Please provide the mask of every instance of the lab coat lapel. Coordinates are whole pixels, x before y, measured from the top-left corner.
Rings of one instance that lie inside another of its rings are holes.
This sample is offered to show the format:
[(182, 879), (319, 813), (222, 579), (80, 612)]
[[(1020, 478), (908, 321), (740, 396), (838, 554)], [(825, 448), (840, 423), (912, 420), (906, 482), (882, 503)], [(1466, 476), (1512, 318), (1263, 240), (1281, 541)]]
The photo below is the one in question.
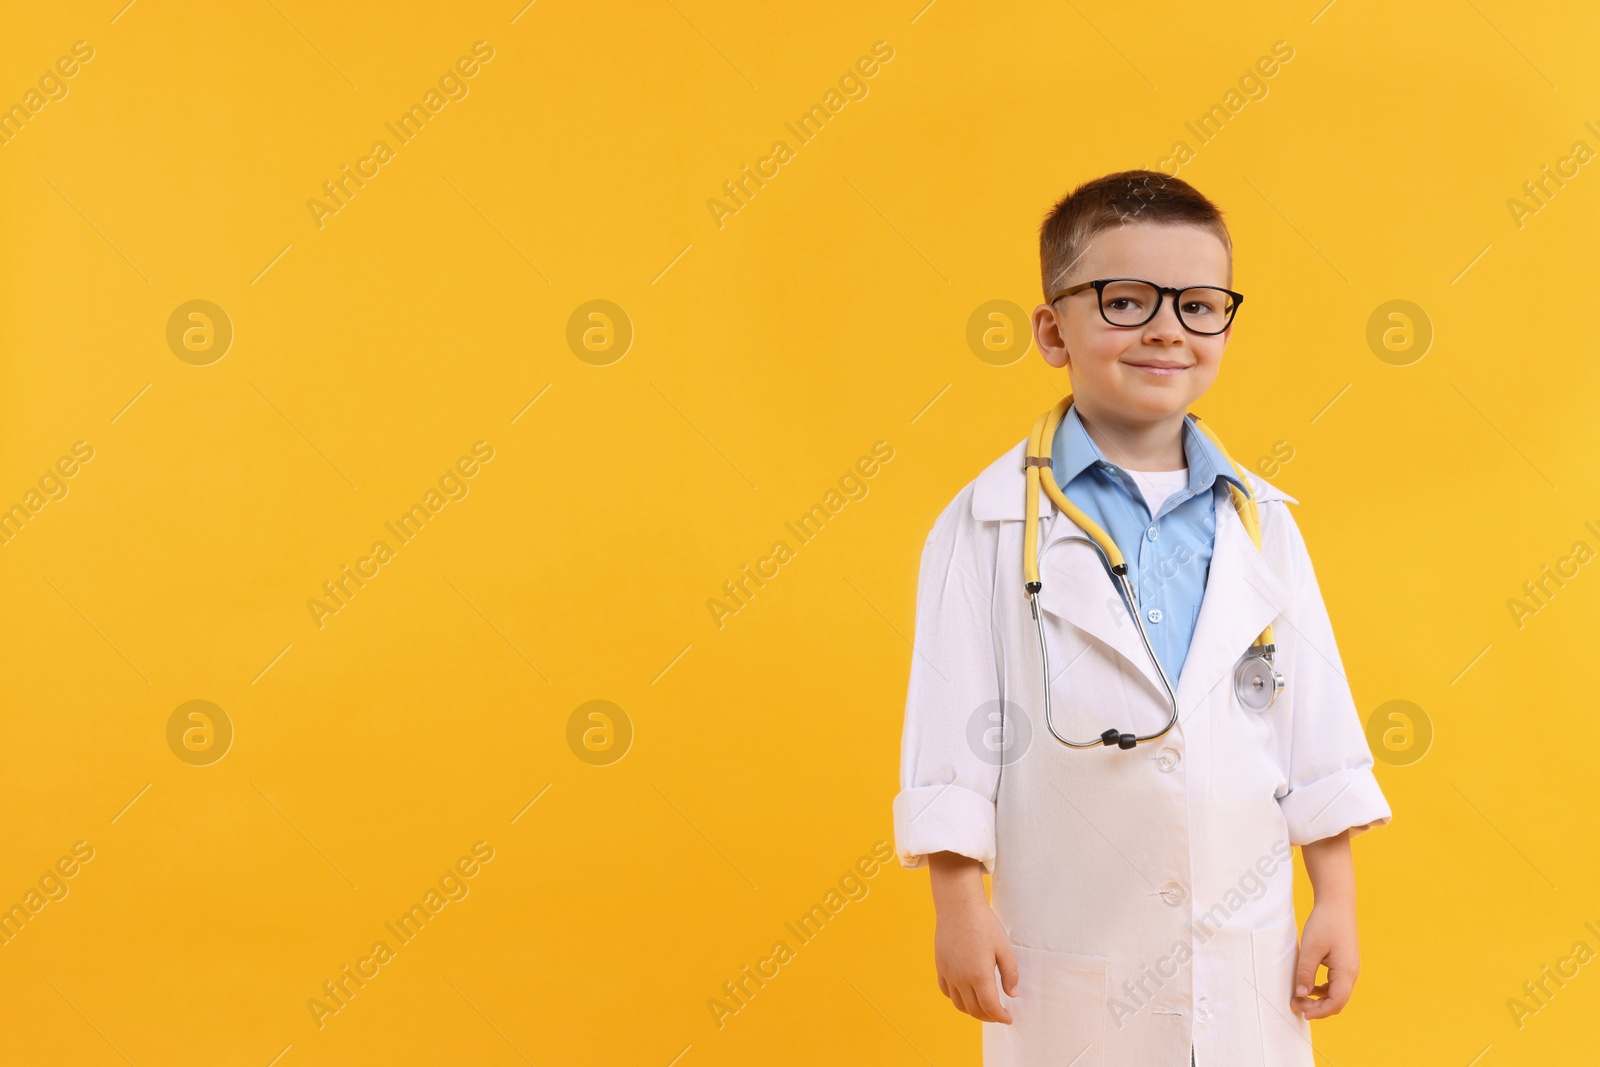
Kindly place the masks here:
[[(1232, 676), (1240, 656), (1256, 641), (1262, 631), (1289, 608), (1292, 593), (1253, 544), (1230, 498), (1218, 493), (1215, 541), (1202, 604), (1177, 690), (1182, 722), (1198, 709), (1219, 684), (1232, 684)], [(1274, 634), (1278, 640), (1287, 635)]]
[[(1043, 586), (1039, 596), (1043, 609), (1087, 633), (1119, 653), (1131, 669), (1145, 678), (1153, 691), (1165, 703), (1167, 693), (1146, 650), (1125, 601), (1095, 546), (1081, 542), (1060, 543), (1071, 537), (1088, 537), (1082, 528), (1051, 504), (1052, 514), (1039, 573)], [(1069, 665), (1064, 663), (1051, 665), (1057, 675)]]
[[(1217, 493), (1214, 550), (1201, 608), (1177, 690), (1181, 716), (1186, 718), (1223, 679), (1230, 679), (1237, 661), (1268, 624), (1288, 608), (1292, 594), (1254, 546), (1229, 496)], [(1041, 490), (1039, 496), (1042, 554), (1039, 573), (1043, 586), (1039, 597), (1043, 609), (1111, 647), (1150, 686), (1151, 694), (1164, 702), (1167, 696), (1125, 604), (1093, 545), (1058, 542), (1086, 534)], [(993, 462), (976, 480), (971, 512), (977, 520), (1024, 520), (1024, 439)], [(1292, 499), (1259, 480), (1251, 479), (1258, 499)], [(1015, 564), (1014, 574), (1020, 597), (1021, 567)], [(1058, 675), (1069, 665), (1052, 663), (1052, 671)]]

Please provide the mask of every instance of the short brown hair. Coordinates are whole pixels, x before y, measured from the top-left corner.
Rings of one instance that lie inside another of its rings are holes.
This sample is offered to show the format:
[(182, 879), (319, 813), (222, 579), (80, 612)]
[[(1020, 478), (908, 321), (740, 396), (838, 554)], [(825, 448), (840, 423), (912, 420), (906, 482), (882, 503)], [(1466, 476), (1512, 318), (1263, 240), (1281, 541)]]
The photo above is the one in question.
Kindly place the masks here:
[(1069, 273), (1086, 252), (1094, 236), (1107, 228), (1135, 221), (1194, 225), (1214, 233), (1228, 251), (1231, 284), (1232, 258), (1231, 239), (1219, 209), (1188, 183), (1157, 171), (1131, 170), (1106, 175), (1083, 183), (1054, 205), (1039, 229), (1042, 281), (1046, 301), (1062, 285)]

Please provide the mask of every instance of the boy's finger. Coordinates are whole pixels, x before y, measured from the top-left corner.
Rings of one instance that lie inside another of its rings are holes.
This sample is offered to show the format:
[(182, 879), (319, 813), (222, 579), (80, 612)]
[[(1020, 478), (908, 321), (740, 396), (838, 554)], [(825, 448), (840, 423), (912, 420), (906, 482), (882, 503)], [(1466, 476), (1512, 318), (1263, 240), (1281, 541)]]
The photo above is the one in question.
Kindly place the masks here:
[(1010, 1013), (1001, 1005), (992, 976), (990, 980), (974, 991), (980, 1012), (979, 1018), (987, 1022), (1011, 1022)]
[(1007, 995), (1016, 997), (1020, 974), (1015, 955), (1008, 943), (997, 951), (997, 963), (999, 967), (1002, 986)]
[(947, 994), (956, 1008), (965, 1013), (969, 1013), (961, 995), (960, 986), (955, 983), (951, 983), (947, 991)]
[(1299, 947), (1294, 976), (1294, 992), (1296, 996), (1305, 996), (1314, 983), (1318, 967), (1323, 963), (1323, 954), (1314, 947), (1303, 944)]
[(1330, 979), (1328, 985), (1332, 989), (1326, 995), (1338, 1008), (1342, 1008), (1350, 999), (1356, 979), (1348, 967), (1336, 966), (1330, 970)]

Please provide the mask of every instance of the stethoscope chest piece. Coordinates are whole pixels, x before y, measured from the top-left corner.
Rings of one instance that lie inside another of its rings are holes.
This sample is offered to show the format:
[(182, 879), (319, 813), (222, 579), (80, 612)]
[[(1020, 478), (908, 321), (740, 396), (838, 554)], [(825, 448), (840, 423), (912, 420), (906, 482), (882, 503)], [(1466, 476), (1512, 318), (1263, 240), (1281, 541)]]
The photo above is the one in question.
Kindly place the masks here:
[(1235, 675), (1235, 689), (1241, 704), (1254, 711), (1264, 711), (1271, 707), (1277, 696), (1285, 688), (1285, 679), (1274, 668), (1267, 656), (1256, 649), (1252, 649), (1238, 664)]

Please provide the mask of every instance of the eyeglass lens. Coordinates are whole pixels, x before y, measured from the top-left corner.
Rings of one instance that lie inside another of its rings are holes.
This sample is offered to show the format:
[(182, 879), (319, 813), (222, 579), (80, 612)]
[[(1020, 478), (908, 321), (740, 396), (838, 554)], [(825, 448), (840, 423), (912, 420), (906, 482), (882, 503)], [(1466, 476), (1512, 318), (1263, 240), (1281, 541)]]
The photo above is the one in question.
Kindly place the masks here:
[[(1100, 300), (1102, 314), (1112, 325), (1127, 326), (1141, 325), (1154, 317), (1162, 293), (1147, 282), (1118, 280), (1104, 285)], [(1233, 313), (1233, 300), (1225, 290), (1209, 287), (1190, 287), (1178, 293), (1176, 304), (1179, 320), (1189, 329), (1202, 333), (1217, 333), (1226, 328)]]

